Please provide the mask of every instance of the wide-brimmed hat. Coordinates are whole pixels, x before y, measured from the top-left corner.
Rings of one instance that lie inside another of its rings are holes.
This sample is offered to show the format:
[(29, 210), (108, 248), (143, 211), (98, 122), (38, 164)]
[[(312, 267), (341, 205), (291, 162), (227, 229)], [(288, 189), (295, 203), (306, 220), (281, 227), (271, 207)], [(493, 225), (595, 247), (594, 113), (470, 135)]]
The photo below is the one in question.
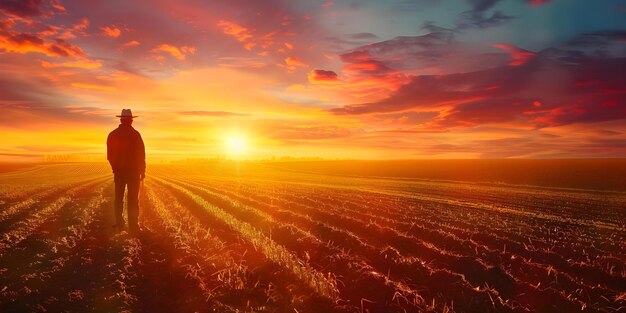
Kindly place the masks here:
[(139, 116), (133, 116), (131, 110), (132, 109), (122, 109), (121, 115), (117, 115), (116, 117), (125, 118), (135, 118)]

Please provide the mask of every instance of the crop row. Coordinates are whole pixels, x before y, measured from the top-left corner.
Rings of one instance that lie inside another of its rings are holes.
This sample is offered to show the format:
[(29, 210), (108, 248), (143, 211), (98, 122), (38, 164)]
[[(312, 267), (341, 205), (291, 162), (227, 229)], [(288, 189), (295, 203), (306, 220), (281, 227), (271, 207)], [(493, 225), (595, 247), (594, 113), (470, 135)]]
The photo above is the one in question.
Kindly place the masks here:
[[(571, 292), (568, 297), (577, 298), (573, 292), (579, 289), (582, 286), (575, 282), (571, 277), (566, 274), (562, 274), (553, 268), (542, 268), (540, 264), (536, 264), (530, 260), (524, 260), (520, 258), (515, 259), (515, 255), (511, 255), (514, 259), (508, 263), (510, 268), (516, 269), (517, 275), (521, 275), (527, 281), (533, 273), (540, 278), (539, 282), (535, 281), (533, 284), (547, 286), (551, 285), (559, 290), (564, 288), (564, 286), (572, 286), (568, 288)], [(351, 216), (358, 215), (358, 212), (339, 212), (325, 213), (322, 211), (314, 211), (308, 213), (324, 221), (336, 221), (337, 224), (344, 225), (352, 231), (360, 227), (363, 234), (371, 233), (376, 234), (371, 241), (374, 242), (379, 239), (382, 242), (402, 242), (402, 237), (407, 238), (403, 241), (411, 242), (412, 241), (419, 242), (420, 240), (415, 237), (408, 237), (400, 235), (392, 229), (388, 229), (387, 232), (391, 231), (392, 237), (380, 236), (381, 231), (376, 231), (374, 224), (366, 225), (368, 223), (360, 220), (350, 224)], [(455, 264), (467, 277), (478, 276), (484, 275), (488, 270), (485, 266), (470, 259), (464, 259), (462, 258), (455, 260), (453, 256), (451, 261), (444, 262), (444, 264)], [(440, 237), (438, 238), (433, 238), (432, 243), (426, 243), (430, 245), (451, 242), (445, 238)], [(606, 294), (606, 290), (598, 289), (594, 288), (593, 292), (596, 298)], [(589, 294), (580, 294), (578, 298), (588, 298)], [(461, 245), (456, 245), (459, 249), (468, 251)], [(238, 188), (236, 192), (241, 193), (242, 188)], [(295, 211), (303, 211), (302, 206)], [(478, 269), (478, 275), (472, 273)], [(355, 244), (346, 243), (347, 247)], [(560, 280), (565, 282), (558, 282), (557, 276)], [(294, 203), (289, 203), (289, 205), (294, 205)], [(329, 209), (327, 205), (324, 209)], [(489, 253), (489, 248), (485, 250)], [(474, 255), (476, 258), (481, 256)], [(440, 255), (438, 259), (442, 259)], [(528, 269), (528, 273), (524, 269)], [(505, 277), (507, 275), (499, 275)], [(370, 239), (365, 240), (370, 242)]]
[[(363, 241), (356, 236), (351, 236), (343, 230), (299, 216), (291, 219), (283, 214), (271, 212), (281, 223), (289, 225), (294, 224), (320, 236), (320, 240), (310, 241), (305, 238), (298, 238), (293, 241), (293, 234), (276, 232), (280, 227), (271, 228), (275, 239), (299, 253), (312, 264), (328, 269), (332, 268), (334, 272), (344, 278), (350, 277), (350, 273), (356, 273), (353, 278), (363, 277), (371, 279), (382, 278), (387, 280), (389, 284), (395, 285), (396, 292), (391, 292), (386, 300), (390, 302), (395, 298), (408, 300), (408, 303), (415, 302), (431, 303), (431, 299), (439, 304), (462, 303), (461, 297), (471, 293), (477, 299), (476, 303), (464, 303), (459, 306), (468, 305), (477, 310), (481, 305), (493, 305), (486, 290), (476, 290), (461, 276), (448, 271), (432, 270), (422, 262), (413, 260), (412, 265), (417, 267), (414, 272), (419, 274), (410, 285), (419, 284), (423, 290), (428, 285), (423, 285), (425, 281), (430, 281), (437, 276), (450, 276), (448, 280), (456, 286), (457, 294), (449, 293), (429, 294), (426, 302), (421, 295), (415, 293), (410, 286), (399, 282), (406, 279), (399, 268), (406, 270), (406, 264), (400, 265), (393, 260), (382, 254), (380, 249)], [(220, 199), (215, 194), (211, 196), (206, 189), (185, 185), (197, 192), (210, 201), (225, 207), (239, 218), (251, 221), (260, 221), (254, 225), (263, 224), (258, 217), (264, 215), (255, 208), (248, 207), (234, 199)], [(375, 287), (368, 293), (361, 290), (355, 291), (353, 286), (351, 291), (346, 288), (340, 288), (344, 295), (352, 293), (363, 295), (367, 294), (373, 296), (375, 300), (379, 301), (381, 293), (385, 288)], [(325, 241), (332, 247), (325, 247), (314, 243)], [(395, 280), (386, 275), (388, 271), (400, 280)], [(355, 285), (354, 281), (347, 281), (346, 285)], [(369, 260), (375, 267), (362, 261)], [(259, 229), (267, 229), (271, 227), (260, 226)], [(339, 250), (339, 253), (327, 250)], [(285, 238), (292, 238), (291, 243)], [(507, 307), (499, 302), (500, 307)], [(334, 255), (329, 262), (328, 257)], [(497, 295), (493, 294), (493, 298), (497, 299)], [(411, 298), (406, 297), (412, 294)]]

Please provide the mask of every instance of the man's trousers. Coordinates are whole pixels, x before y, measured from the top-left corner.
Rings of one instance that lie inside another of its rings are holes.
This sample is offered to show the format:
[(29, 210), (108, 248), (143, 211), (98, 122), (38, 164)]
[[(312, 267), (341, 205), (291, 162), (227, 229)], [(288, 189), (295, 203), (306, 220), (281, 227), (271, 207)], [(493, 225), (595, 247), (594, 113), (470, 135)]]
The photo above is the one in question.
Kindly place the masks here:
[(139, 212), (138, 201), (140, 182), (140, 175), (132, 173), (114, 173), (115, 191), (115, 211), (116, 225), (120, 227), (124, 225), (123, 214), (123, 204), (125, 189), (128, 188), (127, 199), (127, 205), (128, 223), (130, 228), (138, 227), (138, 218)]

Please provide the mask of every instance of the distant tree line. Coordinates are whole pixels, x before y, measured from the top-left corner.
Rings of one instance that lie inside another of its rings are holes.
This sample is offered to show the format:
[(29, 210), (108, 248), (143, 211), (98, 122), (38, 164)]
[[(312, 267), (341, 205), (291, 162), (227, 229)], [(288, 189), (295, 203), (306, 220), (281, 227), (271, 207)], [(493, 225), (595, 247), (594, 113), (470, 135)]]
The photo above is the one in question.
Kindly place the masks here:
[(53, 155), (44, 155), (44, 163), (56, 163), (77, 162), (102, 162), (106, 161), (106, 157), (102, 155), (91, 155), (69, 154), (57, 154)]

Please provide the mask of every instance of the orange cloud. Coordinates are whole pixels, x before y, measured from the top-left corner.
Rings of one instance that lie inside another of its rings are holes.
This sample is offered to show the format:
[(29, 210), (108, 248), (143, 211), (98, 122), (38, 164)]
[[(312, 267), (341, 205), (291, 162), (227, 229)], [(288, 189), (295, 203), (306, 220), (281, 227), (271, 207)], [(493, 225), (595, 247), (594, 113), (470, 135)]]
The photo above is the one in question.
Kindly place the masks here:
[(295, 57), (287, 57), (285, 60), (285, 64), (286, 62), (287, 66), (300, 67), (307, 67), (308, 65), (306, 64), (301, 60)]
[(292, 72), (301, 67), (308, 67), (308, 65), (301, 60), (295, 57), (288, 57), (284, 59), (285, 64), (279, 64), (280, 67), (284, 67), (285, 68), (290, 72)]
[(218, 65), (222, 67), (239, 68), (259, 68), (264, 67), (267, 65), (258, 59), (253, 58), (237, 57), (220, 57)]
[(110, 86), (82, 83), (72, 83), (71, 86), (77, 88), (83, 89), (87, 89), (103, 91), (111, 92), (117, 90), (117, 88)]
[(41, 62), (41, 65), (46, 68), (67, 67), (71, 68), (94, 69), (100, 68), (103, 64), (98, 61), (86, 59), (71, 62), (55, 63), (44, 61)]
[(116, 38), (120, 36), (121, 34), (121, 30), (118, 28), (114, 26), (107, 26), (102, 28), (101, 28), (103, 32), (103, 35), (110, 37)]
[(41, 53), (47, 56), (54, 57), (65, 57), (76, 58), (86, 56), (85, 52), (80, 47), (73, 45), (62, 39), (57, 38), (52, 41), (47, 41), (36, 35), (27, 33), (9, 32), (0, 34), (0, 49), (9, 52), (24, 54), (29, 53)]
[(193, 54), (196, 52), (196, 48), (194, 47), (183, 46), (179, 47), (167, 44), (161, 44), (156, 48), (151, 51), (154, 52), (164, 52), (180, 60), (185, 60), (188, 55)]

